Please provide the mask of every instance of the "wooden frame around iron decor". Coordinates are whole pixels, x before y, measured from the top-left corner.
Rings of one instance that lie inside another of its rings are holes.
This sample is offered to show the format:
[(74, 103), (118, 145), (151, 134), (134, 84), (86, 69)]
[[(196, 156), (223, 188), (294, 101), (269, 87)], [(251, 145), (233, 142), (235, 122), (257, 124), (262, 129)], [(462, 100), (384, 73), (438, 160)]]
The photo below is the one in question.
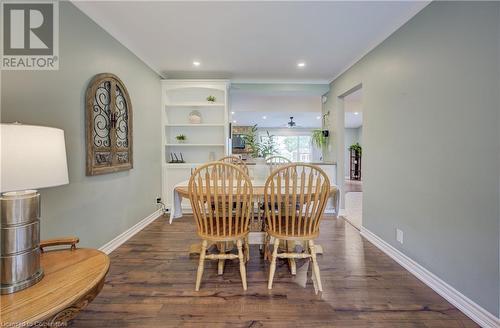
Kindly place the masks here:
[(86, 174), (91, 176), (133, 169), (133, 117), (132, 104), (127, 90), (124, 84), (116, 75), (109, 73), (102, 73), (95, 76), (89, 84), (86, 94)]

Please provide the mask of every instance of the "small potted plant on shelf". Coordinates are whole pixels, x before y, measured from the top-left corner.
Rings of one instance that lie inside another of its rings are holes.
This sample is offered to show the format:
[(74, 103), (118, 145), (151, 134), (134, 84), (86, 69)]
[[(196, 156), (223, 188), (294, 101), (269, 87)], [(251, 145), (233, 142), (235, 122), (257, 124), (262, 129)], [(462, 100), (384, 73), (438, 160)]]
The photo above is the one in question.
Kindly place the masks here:
[(362, 148), (360, 144), (358, 142), (354, 144), (349, 147), (349, 150), (355, 152), (357, 156), (361, 156), (362, 152)]
[(216, 97), (211, 95), (207, 97), (206, 100), (211, 103), (215, 103), (216, 101)]
[(176, 141), (177, 139), (178, 143), (185, 143), (187, 139), (187, 137), (185, 135), (181, 134), (176, 136)]

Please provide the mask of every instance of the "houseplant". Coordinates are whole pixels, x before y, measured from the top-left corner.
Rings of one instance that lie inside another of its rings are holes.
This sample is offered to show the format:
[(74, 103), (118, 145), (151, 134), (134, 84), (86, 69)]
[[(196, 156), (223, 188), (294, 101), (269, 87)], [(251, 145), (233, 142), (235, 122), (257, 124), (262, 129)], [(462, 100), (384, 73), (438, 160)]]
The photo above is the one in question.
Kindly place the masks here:
[(187, 137), (185, 135), (181, 134), (176, 136), (176, 141), (177, 139), (178, 143), (185, 143), (187, 139)]
[(312, 133), (311, 140), (314, 146), (315, 146), (320, 150), (328, 144), (328, 136), (325, 136), (324, 130), (318, 129), (316, 129), (312, 131)]
[(361, 156), (362, 152), (362, 148), (360, 144), (358, 142), (354, 144), (349, 147), (350, 152), (351, 151), (354, 151), (357, 155)]
[(261, 159), (261, 161), (265, 158), (276, 153), (276, 145), (274, 141), (274, 135), (272, 135), (266, 130), (267, 135), (265, 138), (257, 136), (257, 124), (251, 127), (250, 131), (243, 136), (245, 143), (251, 151), (250, 155), (255, 159)]

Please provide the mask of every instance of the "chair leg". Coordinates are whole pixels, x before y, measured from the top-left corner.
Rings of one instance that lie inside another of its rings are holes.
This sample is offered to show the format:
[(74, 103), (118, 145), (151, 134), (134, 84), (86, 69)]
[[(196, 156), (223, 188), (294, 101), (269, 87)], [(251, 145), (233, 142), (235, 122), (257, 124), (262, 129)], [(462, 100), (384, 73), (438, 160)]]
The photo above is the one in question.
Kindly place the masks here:
[(248, 262), (250, 259), (250, 250), (249, 243), (249, 239), (248, 235), (245, 239), (245, 251), (246, 257), (245, 262)]
[(274, 243), (274, 245), (272, 257), (270, 268), (268, 284), (268, 289), (272, 289), (273, 280), (276, 268), (276, 262), (278, 253), (278, 249), (280, 240), (277, 238), (275, 238)]
[(247, 287), (246, 272), (245, 261), (242, 249), (242, 243), (241, 239), (238, 239), (237, 242), (238, 256), (240, 264), (240, 273), (242, 281), (243, 288), (246, 292), (247, 289)]
[(266, 261), (271, 260), (271, 256), (269, 251), (270, 241), (270, 236), (266, 231), (265, 235), (264, 244), (264, 260)]
[[(223, 259), (219, 259), (218, 262), (218, 275), (223, 275), (225, 263), (225, 260)], [(225, 249), (225, 246), (227, 245), (223, 242), (224, 243), (219, 243), (218, 247), (219, 249), (219, 253), (224, 255), (226, 247)]]
[(322, 291), (322, 285), (321, 281), (319, 265), (318, 266), (316, 255), (316, 248), (313, 240), (309, 240), (309, 246), (311, 254), (312, 264), (313, 262), (312, 270), (315, 277), (317, 281), (318, 289), (321, 293)]
[(207, 246), (207, 240), (203, 240), (202, 242), (200, 254), (199, 264), (197, 272), (196, 283), (195, 291), (199, 291), (200, 286), (203, 273), (204, 269), (204, 262), (206, 254)]

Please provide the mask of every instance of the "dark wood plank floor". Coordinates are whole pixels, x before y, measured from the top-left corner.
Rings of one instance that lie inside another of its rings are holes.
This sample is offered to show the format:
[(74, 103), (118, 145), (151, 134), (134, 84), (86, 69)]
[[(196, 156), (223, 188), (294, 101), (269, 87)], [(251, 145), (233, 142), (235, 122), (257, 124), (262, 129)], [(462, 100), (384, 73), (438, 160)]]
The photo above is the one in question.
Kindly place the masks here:
[(251, 259), (248, 265), (248, 291), (242, 291), (237, 261), (228, 261), (224, 276), (217, 276), (216, 262), (207, 262), (200, 292), (194, 292), (195, 275), (198, 262), (197, 257), (188, 255), (188, 246), (198, 241), (192, 217), (186, 216), (170, 225), (165, 217), (158, 219), (111, 254), (111, 268), (102, 292), (77, 318), (70, 326), (75, 327), (256, 327), (477, 327), (472, 321), (391, 259), (361, 237), (358, 231), (341, 219), (326, 218), (322, 223), (319, 241), (323, 247), (326, 254), (319, 256), (324, 292), (320, 295), (314, 294), (308, 262), (301, 262), (296, 278), (291, 276), (284, 261), (279, 262), (272, 291), (267, 290), (268, 265), (260, 258), (258, 247), (252, 246)]

